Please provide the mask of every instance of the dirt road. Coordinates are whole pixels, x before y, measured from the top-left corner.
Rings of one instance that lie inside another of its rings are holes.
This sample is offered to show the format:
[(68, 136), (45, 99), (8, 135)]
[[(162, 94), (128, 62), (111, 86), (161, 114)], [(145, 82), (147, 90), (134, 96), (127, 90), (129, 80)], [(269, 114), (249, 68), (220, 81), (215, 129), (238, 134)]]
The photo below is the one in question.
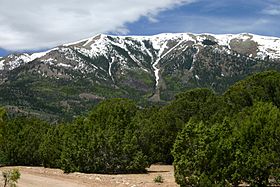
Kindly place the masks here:
[[(160, 165), (153, 165), (148, 169), (148, 173), (144, 174), (129, 174), (113, 175), (91, 174), (74, 173), (68, 174), (64, 174), (61, 170), (57, 169), (48, 169), (40, 167), (15, 167), (20, 169), (21, 176), (17, 187), (151, 187), (155, 186), (166, 187), (178, 187), (175, 182), (174, 175), (174, 171), (172, 166)], [(163, 183), (158, 184), (153, 181), (156, 176), (160, 175), (164, 178)], [(0, 168), (0, 171), (8, 170), (14, 167), (6, 167), (4, 168)], [(0, 185), (2, 185), (2, 180)]]

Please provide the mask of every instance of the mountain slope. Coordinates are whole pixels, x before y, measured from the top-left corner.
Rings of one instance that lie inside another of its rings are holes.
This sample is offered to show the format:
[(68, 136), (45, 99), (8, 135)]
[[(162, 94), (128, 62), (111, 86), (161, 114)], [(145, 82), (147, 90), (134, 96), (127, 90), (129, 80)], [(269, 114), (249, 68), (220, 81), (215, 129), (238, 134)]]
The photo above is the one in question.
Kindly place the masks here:
[(279, 69), (280, 53), (280, 38), (260, 36), (251, 34), (224, 35), (202, 34), (198, 35), (187, 33), (181, 34), (163, 34), (151, 36), (119, 36), (99, 35), (73, 43), (63, 45), (42, 53), (26, 54), (15, 54), (0, 59), (0, 104), (4, 105), (14, 112), (26, 112), (52, 119), (64, 118), (69, 119), (78, 114), (88, 111), (94, 104), (106, 98), (119, 97), (126, 97), (136, 100), (141, 106), (152, 102), (163, 103), (173, 98), (176, 93), (195, 87), (206, 87), (214, 89), (217, 93), (222, 93), (228, 86), (252, 73), (268, 69)]

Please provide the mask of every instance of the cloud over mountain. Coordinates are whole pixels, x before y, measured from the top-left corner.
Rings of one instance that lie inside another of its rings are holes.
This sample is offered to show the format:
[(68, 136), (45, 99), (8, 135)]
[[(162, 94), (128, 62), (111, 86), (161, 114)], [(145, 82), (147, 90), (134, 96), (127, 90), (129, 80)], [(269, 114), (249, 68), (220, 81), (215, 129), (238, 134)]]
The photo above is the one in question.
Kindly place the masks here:
[(144, 16), (149, 17), (152, 21), (159, 12), (173, 8), (178, 5), (194, 2), (194, 0), (162, 0), (158, 1), (146, 0), (82, 0), (39, 0), (11, 0), (1, 2), (0, 11), (0, 48), (11, 50), (20, 50), (46, 48), (61, 44), (66, 42), (73, 41), (91, 36), (98, 33), (114, 32), (119, 33), (124, 33), (129, 32), (124, 24), (133, 22)]

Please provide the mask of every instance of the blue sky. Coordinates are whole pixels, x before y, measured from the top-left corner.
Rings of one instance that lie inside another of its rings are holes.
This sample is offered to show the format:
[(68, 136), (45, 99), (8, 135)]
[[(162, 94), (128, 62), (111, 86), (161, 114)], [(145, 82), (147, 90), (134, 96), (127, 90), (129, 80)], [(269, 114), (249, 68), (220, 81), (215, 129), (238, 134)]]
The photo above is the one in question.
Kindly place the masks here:
[(165, 11), (156, 16), (156, 22), (151, 22), (147, 17), (143, 17), (138, 21), (127, 25), (130, 34), (140, 35), (142, 34), (147, 35), (165, 32), (182, 32), (205, 33), (223, 34), (228, 33), (237, 33), (248, 32), (256, 34), (275, 36), (280, 37), (280, 1), (254, 0), (237, 0), (233, 1), (229, 0), (202, 0), (194, 3), (177, 7), (171, 10)]
[[(189, 0), (163, 0), (159, 1), (143, 0), (106, 0), (101, 1), (97, 0), (83, 0), (83, 3), (77, 4), (78, 0), (68, 0), (65, 6), (66, 0), (57, 1), (53, 0), (39, 2), (39, 0), (28, 0), (34, 7), (30, 7), (30, 3), (24, 10), (25, 3), (17, 9), (10, 11), (9, 7), (22, 2), (21, 0), (9, 0), (9, 3), (3, 3), (0, 7), (0, 56), (8, 55), (11, 52), (26, 51), (41, 51), (64, 43), (71, 42), (101, 33), (128, 35), (150, 35), (167, 32), (178, 32), (211, 33), (217, 34), (228, 33), (239, 33), (248, 32), (256, 34), (280, 37), (280, 0)], [(35, 6), (37, 11), (33, 11)]]

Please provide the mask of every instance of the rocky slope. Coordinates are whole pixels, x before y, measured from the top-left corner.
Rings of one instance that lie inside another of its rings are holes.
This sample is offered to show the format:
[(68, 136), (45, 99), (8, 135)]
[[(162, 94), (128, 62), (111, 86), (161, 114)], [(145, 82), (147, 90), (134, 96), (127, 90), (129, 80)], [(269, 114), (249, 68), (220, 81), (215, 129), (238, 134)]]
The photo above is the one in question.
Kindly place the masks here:
[(197, 87), (207, 87), (213, 89), (221, 94), (228, 86), (252, 73), (268, 69), (280, 69), (280, 38), (260, 36), (246, 33), (233, 35), (194, 34), (184, 33), (181, 34), (163, 34), (151, 36), (119, 36), (99, 35), (73, 43), (60, 46), (45, 52), (30, 54), (13, 54), (0, 59), (0, 104), (5, 106), (15, 113), (29, 113), (53, 120), (61, 118), (70, 119), (74, 116), (88, 111), (92, 106), (104, 98), (123, 97), (134, 99), (141, 105), (152, 103), (163, 103), (173, 98), (178, 92)]

